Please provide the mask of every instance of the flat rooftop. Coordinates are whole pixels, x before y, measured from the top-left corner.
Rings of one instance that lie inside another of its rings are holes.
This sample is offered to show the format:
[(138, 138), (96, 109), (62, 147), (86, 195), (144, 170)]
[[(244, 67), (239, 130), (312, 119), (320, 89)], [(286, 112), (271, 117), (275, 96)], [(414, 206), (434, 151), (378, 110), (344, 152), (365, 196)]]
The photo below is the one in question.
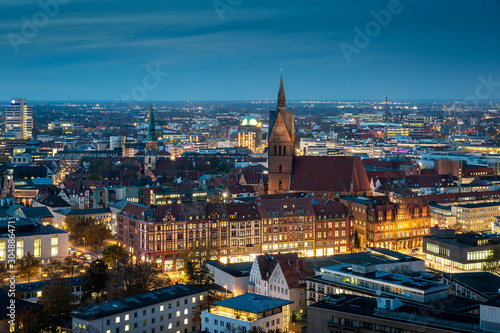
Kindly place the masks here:
[(309, 267), (314, 270), (318, 271), (322, 268), (335, 265), (346, 264), (359, 264), (363, 263), (380, 264), (386, 264), (398, 262), (403, 262), (422, 261), (421, 259), (417, 258), (393, 251), (384, 249), (373, 249), (369, 248), (369, 252), (352, 253), (344, 254), (340, 254), (328, 256), (304, 258), (307, 262)]
[(133, 310), (147, 306), (156, 304), (199, 293), (206, 291), (206, 289), (181, 284), (138, 294), (129, 296), (102, 303), (95, 304), (78, 308), (73, 311), (72, 317), (87, 320), (93, 320), (105, 317), (124, 312)]
[(288, 300), (259, 295), (251, 293), (248, 293), (213, 303), (214, 305), (252, 313), (260, 313), (269, 310), (287, 305), (294, 302)]
[(363, 274), (351, 271), (352, 266), (348, 264), (343, 265), (339, 265), (327, 267), (324, 268), (324, 272), (333, 274), (338, 273), (342, 273), (342, 275), (350, 275), (355, 277), (364, 278), (408, 288), (429, 292), (440, 290), (447, 290), (448, 286), (444, 284), (425, 279), (421, 277), (415, 277), (378, 270), (370, 273)]
[(347, 313), (357, 314), (376, 318), (385, 319), (390, 318), (391, 320), (418, 325), (422, 322), (422, 326), (445, 327), (453, 327), (453, 331), (472, 332), (475, 325), (479, 325), (479, 316), (445, 310), (439, 307), (439, 311), (425, 306), (411, 305), (405, 303), (400, 307), (394, 310), (377, 309), (377, 300), (374, 298), (352, 295), (342, 294), (340, 295), (334, 295), (335, 302), (331, 302), (324, 300), (313, 304), (308, 307), (332, 310)]
[(224, 264), (216, 260), (211, 260), (213, 261), (207, 261), (206, 264), (210, 265), (225, 272), (225, 273), (229, 274), (234, 277), (240, 277), (249, 276), (250, 271), (253, 264), (253, 262), (247, 262), (227, 264)]
[(492, 297), (497, 296), (500, 290), (500, 277), (492, 273), (488, 272), (465, 272), (463, 273), (448, 273), (445, 275), (450, 276), (451, 280), (455, 281), (468, 286), (473, 289), (479, 292)]

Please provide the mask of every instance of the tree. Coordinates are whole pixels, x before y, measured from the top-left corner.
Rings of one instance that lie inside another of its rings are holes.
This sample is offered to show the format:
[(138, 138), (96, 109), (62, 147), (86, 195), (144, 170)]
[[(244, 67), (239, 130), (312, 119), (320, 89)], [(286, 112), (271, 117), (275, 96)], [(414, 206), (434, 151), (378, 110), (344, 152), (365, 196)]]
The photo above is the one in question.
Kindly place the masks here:
[(114, 264), (115, 265), (119, 262), (128, 260), (129, 256), (129, 255), (124, 248), (116, 244), (107, 247), (101, 252), (103, 261), (107, 264), (110, 265)]
[(66, 227), (67, 229), (76, 241), (85, 239), (85, 242), (92, 244), (98, 243), (102, 245), (102, 240), (112, 237), (111, 231), (105, 223), (101, 223), (93, 218), (86, 218), (78, 216), (70, 215), (65, 219)]
[(482, 270), (491, 272), (496, 273), (500, 273), (500, 244), (493, 247), (492, 251), (483, 264)]
[(361, 246), (361, 241), (358, 234), (357, 230), (355, 230), (354, 237), (353, 246), (355, 249), (359, 249)]
[(209, 289), (213, 289), (215, 287), (215, 283), (210, 273), (204, 263), (207, 261), (217, 257), (219, 249), (217, 247), (202, 245), (198, 245), (194, 242), (189, 245), (190, 249), (181, 255), (185, 263), (186, 284), (197, 286)]
[(102, 245), (102, 241), (112, 237), (111, 231), (106, 224), (102, 223), (98, 223), (95, 219), (88, 219), (90, 220), (84, 231), (83, 236), (88, 244), (93, 244), (97, 243)]
[(63, 266), (63, 264), (58, 260), (52, 260), (48, 265), (44, 266), (44, 272), (48, 274), (49, 276), (58, 275), (62, 275), (64, 271)]
[(18, 332), (23, 333), (35, 333), (44, 332), (48, 330), (50, 325), (49, 322), (49, 317), (47, 313), (43, 309), (41, 306), (37, 305), (38, 306), (27, 306), (21, 309), (17, 318), (17, 323), (18, 327), (20, 327)]
[(101, 175), (97, 173), (94, 173), (90, 174), (87, 178), (87, 180), (95, 180), (100, 181), (104, 180), (104, 177)]
[(21, 259), (17, 260), (16, 264), (18, 273), (21, 277), (27, 279), (29, 283), (30, 277), (31, 278), (38, 274), (40, 266), (40, 263), (38, 259), (37, 259), (28, 251), (27, 255)]
[(109, 272), (107, 264), (101, 259), (97, 259), (97, 260), (91, 263), (85, 273), (83, 277), (83, 282), (82, 286), (83, 294), (83, 298), (86, 300), (92, 299), (98, 302), (102, 299), (106, 288), (109, 277)]
[(89, 225), (89, 221), (83, 217), (72, 215), (68, 215), (65, 220), (65, 224), (66, 228), (75, 241), (78, 241), (84, 238), (84, 234), (87, 226)]
[(71, 310), (75, 301), (75, 297), (72, 292), (72, 289), (66, 279), (63, 279), (61, 274), (52, 274), (50, 284), (43, 287), (42, 290), (41, 304), (44, 306), (44, 310), (51, 316), (55, 316), (64, 319), (70, 319)]
[(80, 263), (71, 255), (64, 258), (64, 263), (63, 268), (66, 273), (72, 277), (76, 267), (77, 269), (79, 265), (80, 267)]
[(109, 299), (119, 298), (160, 288), (166, 287), (171, 285), (171, 280), (167, 275), (163, 275), (162, 271), (155, 263), (149, 262), (139, 262), (135, 264), (130, 260), (126, 261), (118, 262), (118, 265), (111, 272), (111, 277), (108, 282), (107, 294)]

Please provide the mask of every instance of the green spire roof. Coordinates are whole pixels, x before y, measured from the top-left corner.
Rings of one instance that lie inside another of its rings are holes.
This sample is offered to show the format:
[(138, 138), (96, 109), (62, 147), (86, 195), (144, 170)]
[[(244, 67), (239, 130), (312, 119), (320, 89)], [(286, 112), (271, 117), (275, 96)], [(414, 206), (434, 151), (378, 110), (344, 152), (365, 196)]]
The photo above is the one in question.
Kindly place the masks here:
[(152, 107), (150, 102), (149, 104), (149, 115), (148, 132), (147, 141), (157, 141), (156, 138), (156, 134), (154, 117)]

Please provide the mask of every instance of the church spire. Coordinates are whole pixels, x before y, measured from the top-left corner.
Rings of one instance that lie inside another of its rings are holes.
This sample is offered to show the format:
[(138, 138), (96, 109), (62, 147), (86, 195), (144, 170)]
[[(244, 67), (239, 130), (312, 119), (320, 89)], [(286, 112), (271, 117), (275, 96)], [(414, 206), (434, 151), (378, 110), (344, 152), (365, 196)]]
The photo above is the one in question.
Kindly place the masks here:
[(286, 100), (284, 88), (283, 81), (283, 77), (281, 73), (281, 79), (280, 86), (278, 94), (278, 108), (282, 109), (280, 108), (286, 109)]
[(145, 140), (149, 142), (156, 141), (156, 133), (154, 117), (152, 107), (150, 101), (149, 106), (149, 114), (148, 133), (147, 140)]

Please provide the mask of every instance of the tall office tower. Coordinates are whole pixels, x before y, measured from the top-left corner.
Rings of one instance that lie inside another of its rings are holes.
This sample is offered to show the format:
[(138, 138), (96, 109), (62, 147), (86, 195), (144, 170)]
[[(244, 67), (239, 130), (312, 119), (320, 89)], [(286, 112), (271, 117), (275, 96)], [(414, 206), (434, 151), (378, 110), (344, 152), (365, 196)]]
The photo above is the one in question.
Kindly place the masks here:
[(15, 139), (32, 139), (33, 119), (33, 115), (32, 106), (27, 106), (27, 99), (12, 99), (9, 104), (5, 108), (4, 118), (5, 126), (5, 132), (4, 137)]

